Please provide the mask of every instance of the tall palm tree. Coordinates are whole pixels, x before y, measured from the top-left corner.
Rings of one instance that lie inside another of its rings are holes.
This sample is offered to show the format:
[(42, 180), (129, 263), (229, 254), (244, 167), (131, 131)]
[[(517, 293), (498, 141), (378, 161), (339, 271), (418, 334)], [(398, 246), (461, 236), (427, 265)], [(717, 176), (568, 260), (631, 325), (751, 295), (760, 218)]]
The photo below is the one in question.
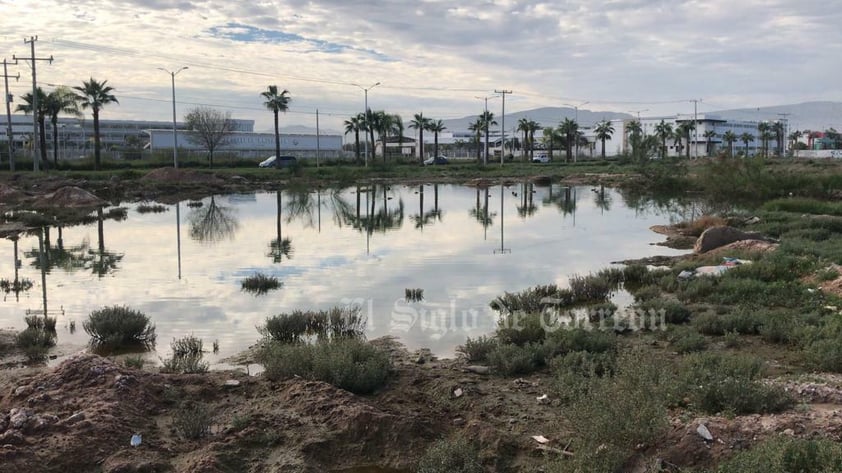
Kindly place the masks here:
[(737, 135), (730, 130), (727, 130), (722, 136), (723, 141), (727, 144), (729, 152), (729, 156), (734, 157), (734, 144), (738, 139)]
[(424, 160), (424, 151), (423, 132), (429, 128), (430, 123), (430, 119), (423, 116), (423, 113), (416, 113), (413, 118), (410, 122), (409, 128), (412, 128), (418, 130), (419, 156), (420, 161), (423, 162)]
[(476, 145), (477, 158), (477, 162), (481, 162), (481, 149), (480, 142), (481, 144), (482, 126), (482, 122), (480, 117), (478, 119), (468, 125), (468, 130), (472, 132), (473, 139)]
[[(46, 162), (47, 158), (46, 151), (46, 143), (45, 122), (47, 114), (47, 97), (42, 88), (38, 87), (36, 93), (38, 108), (36, 112), (38, 125), (38, 137), (33, 137), (32, 140), (39, 139), (40, 157), (41, 161)], [(23, 103), (16, 107), (16, 111), (22, 112), (26, 114), (33, 113), (33, 94), (30, 92), (21, 96)], [(38, 157), (33, 158), (38, 160)]]
[(78, 92), (77, 97), (82, 109), (92, 109), (94, 131), (95, 153), (95, 169), (99, 170), (101, 162), (101, 145), (99, 121), (100, 111), (104, 106), (113, 103), (119, 103), (117, 99), (112, 93), (114, 89), (107, 85), (107, 79), (100, 82), (91, 77), (88, 81), (83, 81), (82, 87), (73, 87)]
[(556, 144), (560, 144), (562, 140), (561, 134), (558, 128), (552, 127), (544, 127), (542, 133), (542, 141), (548, 149), (548, 157), (552, 160), (555, 147)]
[(518, 120), (516, 131), (522, 132), (523, 139), (522, 142), (523, 161), (526, 161), (526, 146), (528, 142), (529, 124), (530, 119), (526, 118), (522, 118)]
[(666, 140), (673, 135), (672, 123), (667, 123), (662, 119), (655, 127), (655, 136), (660, 140), (661, 144), (661, 148), (660, 152), (661, 158), (665, 158), (667, 154)]
[(639, 158), (638, 154), (640, 153), (643, 138), (642, 136), (643, 130), (640, 121), (636, 120), (633, 120), (625, 124), (625, 132), (628, 136), (628, 140), (631, 146), (631, 152), (633, 157)]
[(399, 147), (399, 157), (402, 157), (403, 153), (403, 145), (405, 129), (405, 126), (401, 116), (398, 114), (393, 114), (391, 119), (393, 127), (393, 133), (397, 134)]
[(579, 129), (578, 123), (574, 120), (567, 118), (565, 118), (563, 122), (559, 125), (559, 132), (563, 135), (566, 149), (566, 163), (571, 161), (574, 142), (577, 137)]
[(777, 155), (782, 157), (783, 153), (785, 134), (785, 125), (783, 121), (777, 121), (772, 124), (771, 130), (774, 135), (776, 141), (777, 149)]
[(63, 113), (72, 115), (76, 117), (80, 117), (81, 113), (79, 109), (77, 97), (70, 88), (63, 86), (57, 88), (46, 96), (45, 105), (45, 113), (49, 116), (52, 127), (53, 154), (54, 160), (54, 165), (57, 166), (58, 144), (58, 115)]
[(535, 135), (536, 131), (540, 129), (541, 125), (537, 121), (529, 120), (527, 124), (528, 141), (529, 149), (529, 154), (530, 160), (534, 159), (534, 149)]
[(355, 137), (355, 157), (357, 161), (360, 161), (360, 139), (359, 134), (362, 129), (362, 124), (364, 120), (364, 115), (360, 113), (344, 121), (345, 129), (345, 134), (354, 133)]
[(707, 156), (711, 156), (713, 154), (712, 143), (712, 139), (716, 137), (717, 133), (713, 130), (706, 130), (703, 134), (703, 136), (706, 140), (706, 152)]
[(280, 165), (280, 145), (279, 122), (279, 112), (285, 113), (288, 109), (291, 99), (289, 91), (285, 89), (280, 92), (277, 85), (269, 85), (266, 91), (262, 92), (261, 96), (265, 99), (264, 106), (273, 112), (274, 120), (275, 150), (276, 164)]
[(757, 124), (757, 128), (761, 141), (762, 148), (764, 157), (768, 157), (768, 142), (772, 126), (769, 122), (764, 121)]
[(597, 124), (595, 130), (596, 134), (595, 137), (601, 141), (601, 155), (602, 159), (605, 159), (605, 141), (612, 138), (613, 134), (616, 131), (610, 121), (604, 120)]
[(803, 134), (800, 130), (795, 130), (789, 134), (788, 139), (789, 139), (791, 143), (790, 148), (794, 152), (799, 141)]
[(375, 146), (374, 133), (379, 127), (378, 121), (379, 115), (375, 112), (370, 109), (368, 109), (365, 114), (365, 128), (369, 135), (371, 144), (370, 157), (373, 163), (374, 161)]
[(682, 138), (687, 145), (685, 149), (686, 157), (688, 160), (690, 157), (691, 140), (690, 137), (691, 131), (695, 130), (696, 126), (695, 122), (691, 121), (687, 121), (682, 123), (677, 127), (676, 132), (681, 135)]
[(395, 116), (387, 113), (384, 111), (378, 111), (376, 114), (377, 131), (382, 143), (382, 155), (384, 164), (386, 163), (387, 155), (387, 144), (389, 136), (392, 134), (395, 128)]
[(479, 120), (480, 120), (485, 137), (485, 152), (483, 156), (484, 164), (487, 164), (488, 160), (487, 152), (488, 150), (489, 137), (490, 127), (498, 124), (494, 118), (494, 114), (488, 111), (484, 111), (480, 116)]
[(438, 134), (442, 132), (447, 129), (442, 120), (431, 120), (429, 125), (428, 130), (434, 133), (434, 156), (438, 156)]
[(744, 144), (745, 148), (745, 156), (748, 157), (748, 146), (750, 142), (754, 142), (755, 140), (755, 136), (747, 132), (743, 132), (739, 137), (739, 140)]

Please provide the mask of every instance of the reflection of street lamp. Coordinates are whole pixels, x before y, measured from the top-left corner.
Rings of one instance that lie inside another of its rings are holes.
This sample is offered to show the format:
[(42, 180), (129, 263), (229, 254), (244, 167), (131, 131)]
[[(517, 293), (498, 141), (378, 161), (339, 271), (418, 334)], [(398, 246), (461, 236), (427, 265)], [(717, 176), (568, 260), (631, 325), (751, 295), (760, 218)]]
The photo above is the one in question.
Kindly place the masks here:
[(157, 68), (171, 75), (172, 87), (172, 95), (173, 117), (173, 156), (174, 168), (178, 168), (177, 161), (177, 145), (176, 122), (176, 108), (175, 85), (175, 76), (182, 71), (188, 69), (188, 66), (184, 66), (179, 69), (175, 71), (169, 71), (163, 68)]
[[(366, 122), (366, 127), (370, 126), (369, 125), (368, 120), (369, 116), (367, 100), (367, 94), (370, 89), (372, 89), (381, 84), (380, 82), (376, 82), (376, 83), (366, 88), (354, 83), (353, 85), (363, 90), (365, 98), (365, 108), (364, 115)], [(366, 131), (365, 138), (365, 154), (364, 158), (366, 168), (368, 163), (368, 134)]]
[(500, 213), (501, 221), (500, 219), (501, 229), (501, 237), (500, 248), (493, 251), (494, 254), (500, 254), (511, 253), (511, 249), (504, 247), (504, 209), (505, 193), (504, 184), (501, 183), (500, 188), (500, 198), (501, 202), (500, 207)]

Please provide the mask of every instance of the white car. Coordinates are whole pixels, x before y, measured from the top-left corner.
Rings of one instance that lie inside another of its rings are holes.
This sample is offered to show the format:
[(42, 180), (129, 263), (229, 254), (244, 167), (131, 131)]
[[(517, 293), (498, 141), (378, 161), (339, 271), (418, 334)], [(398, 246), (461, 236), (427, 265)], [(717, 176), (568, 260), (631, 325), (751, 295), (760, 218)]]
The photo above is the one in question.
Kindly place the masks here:
[(547, 163), (551, 162), (547, 154), (541, 154), (535, 155), (532, 160), (533, 163)]

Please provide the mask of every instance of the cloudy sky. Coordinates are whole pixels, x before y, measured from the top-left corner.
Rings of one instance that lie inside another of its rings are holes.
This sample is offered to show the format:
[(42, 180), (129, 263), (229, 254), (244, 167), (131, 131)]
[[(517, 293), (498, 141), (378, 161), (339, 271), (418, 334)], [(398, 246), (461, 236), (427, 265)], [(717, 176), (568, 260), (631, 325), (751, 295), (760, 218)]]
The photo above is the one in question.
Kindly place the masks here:
[[(315, 110), (319, 108), (321, 128), (340, 129), (345, 118), (364, 110), (364, 88), (381, 82), (368, 93), (369, 107), (401, 114), (406, 121), (417, 111), (434, 118), (457, 118), (482, 112), (484, 97), (502, 89), (513, 91), (506, 98), (506, 112), (546, 106), (583, 105), (582, 109), (667, 115), (693, 112), (692, 99), (701, 99), (700, 112), (729, 108), (756, 107), (819, 100), (839, 100), (842, 95), (842, 14), (836, 0), (559, 0), (548, 2), (533, 0), (415, 0), (257, 0), (250, 2), (207, 0), (0, 0), (4, 21), (0, 36), (0, 55), (8, 59), (30, 55), (23, 38), (37, 34), (36, 57), (55, 57), (54, 63), (38, 62), (38, 82), (48, 90), (58, 84), (76, 85), (87, 78), (108, 79), (121, 103), (105, 110), (103, 118), (171, 120), (170, 75), (158, 69), (190, 68), (175, 76), (180, 119), (186, 109), (199, 104), (230, 110), (234, 118), (255, 119), (257, 131), (271, 129), (272, 114), (263, 108), (259, 93), (272, 83), (289, 90), (294, 101), (282, 124), (315, 126)], [(30, 67), (24, 63), (10, 68), (10, 74), (21, 73), (21, 81), (9, 84), (15, 97), (31, 88)], [(499, 115), (500, 98), (491, 98), (488, 107)]]

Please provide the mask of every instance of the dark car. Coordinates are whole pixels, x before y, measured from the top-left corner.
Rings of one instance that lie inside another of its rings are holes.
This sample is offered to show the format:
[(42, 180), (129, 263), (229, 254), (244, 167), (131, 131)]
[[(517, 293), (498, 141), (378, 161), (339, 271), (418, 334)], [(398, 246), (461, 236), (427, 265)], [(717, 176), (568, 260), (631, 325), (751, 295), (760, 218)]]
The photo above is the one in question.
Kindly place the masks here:
[(280, 156), (280, 159), (276, 159), (274, 155), (268, 158), (260, 163), (258, 167), (289, 167), (293, 166), (297, 163), (297, 159), (293, 156)]
[(424, 165), (445, 165), (449, 163), (447, 157), (440, 155), (441, 156), (437, 156), (434, 158), (430, 158), (424, 161)]

